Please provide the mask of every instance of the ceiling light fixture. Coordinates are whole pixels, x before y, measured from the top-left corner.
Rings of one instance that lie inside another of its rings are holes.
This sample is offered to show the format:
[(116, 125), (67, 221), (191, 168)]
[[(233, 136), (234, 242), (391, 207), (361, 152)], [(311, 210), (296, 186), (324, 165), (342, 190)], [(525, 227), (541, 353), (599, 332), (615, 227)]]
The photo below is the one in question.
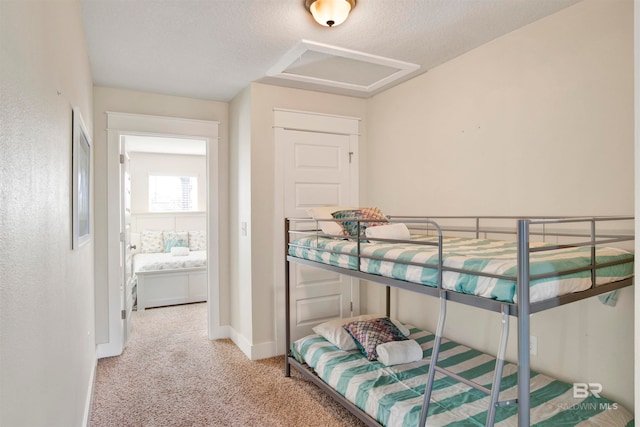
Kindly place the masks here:
[(321, 25), (331, 27), (339, 25), (346, 20), (350, 12), (355, 6), (356, 0), (305, 0), (305, 6), (309, 12), (313, 15), (314, 19)]

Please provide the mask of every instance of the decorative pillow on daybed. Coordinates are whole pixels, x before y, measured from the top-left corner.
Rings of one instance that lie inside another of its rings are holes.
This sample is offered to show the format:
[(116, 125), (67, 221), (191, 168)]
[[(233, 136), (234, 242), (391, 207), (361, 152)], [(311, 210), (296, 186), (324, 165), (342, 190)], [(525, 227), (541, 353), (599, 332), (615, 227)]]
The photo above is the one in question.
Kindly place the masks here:
[(206, 236), (206, 231), (188, 231), (189, 241), (189, 249), (193, 251), (200, 251), (207, 250), (206, 245), (207, 241)]
[(396, 341), (403, 341), (407, 339), (389, 318), (383, 317), (381, 318), (351, 322), (343, 326), (352, 336), (356, 342), (361, 352), (371, 361), (377, 360), (377, 354), (376, 347), (381, 344)]
[(162, 231), (155, 231), (145, 230), (140, 233), (140, 251), (143, 253), (155, 253), (164, 252), (164, 244), (163, 235)]
[(371, 222), (360, 222), (360, 237), (364, 237), (367, 228), (388, 224), (388, 218), (383, 214), (379, 208), (373, 207), (375, 208), (363, 208), (337, 211), (332, 213), (332, 216), (337, 219), (343, 219), (340, 223), (343, 229), (343, 234), (348, 236), (355, 237), (358, 235), (358, 219), (369, 220), (376, 220)]
[(410, 240), (410, 231), (404, 223), (393, 223), (395, 224), (372, 226), (366, 227), (365, 234), (368, 239), (382, 239), (405, 240)]
[(188, 232), (163, 231), (164, 243), (164, 252), (170, 253), (173, 247), (188, 247)]
[[(325, 206), (321, 207), (308, 208), (307, 213), (311, 218), (318, 220), (332, 220), (333, 218), (332, 213), (343, 210), (350, 209), (345, 207), (335, 206)], [(318, 221), (318, 225), (324, 234), (335, 235), (344, 235), (342, 225), (334, 221)]]
[[(381, 314), (366, 314), (348, 318), (343, 318), (331, 320), (318, 325), (312, 328), (315, 334), (320, 335), (328, 341), (342, 350), (356, 350), (358, 347), (352, 336), (344, 329), (343, 325), (356, 321), (364, 321), (372, 319), (386, 317)], [(395, 319), (390, 319), (405, 336), (408, 336), (410, 332), (402, 323)]]
[(175, 246), (171, 248), (170, 252), (172, 256), (188, 256), (190, 251), (188, 247), (179, 246)]

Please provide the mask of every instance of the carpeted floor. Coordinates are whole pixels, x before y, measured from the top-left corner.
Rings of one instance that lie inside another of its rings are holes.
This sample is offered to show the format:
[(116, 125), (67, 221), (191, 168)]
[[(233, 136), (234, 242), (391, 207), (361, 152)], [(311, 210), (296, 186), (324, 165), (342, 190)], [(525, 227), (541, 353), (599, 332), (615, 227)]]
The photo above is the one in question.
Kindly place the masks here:
[(229, 340), (210, 341), (207, 337), (206, 303), (134, 311), (132, 320), (133, 330), (127, 347), (121, 356), (98, 360), (94, 398), (90, 423), (91, 427), (121, 426), (363, 426), (361, 422), (324, 394), (314, 385), (302, 379), (294, 373), (291, 378), (284, 377), (284, 358), (280, 357), (251, 361)]

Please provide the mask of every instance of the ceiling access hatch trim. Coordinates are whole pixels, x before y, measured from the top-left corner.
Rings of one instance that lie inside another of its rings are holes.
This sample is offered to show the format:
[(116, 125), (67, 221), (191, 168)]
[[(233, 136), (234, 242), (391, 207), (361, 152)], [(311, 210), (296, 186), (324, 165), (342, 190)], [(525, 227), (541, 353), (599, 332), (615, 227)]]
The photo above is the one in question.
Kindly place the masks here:
[(329, 45), (306, 40), (302, 40), (267, 71), (267, 76), (308, 83), (370, 93), (386, 86), (419, 69), (419, 65)]

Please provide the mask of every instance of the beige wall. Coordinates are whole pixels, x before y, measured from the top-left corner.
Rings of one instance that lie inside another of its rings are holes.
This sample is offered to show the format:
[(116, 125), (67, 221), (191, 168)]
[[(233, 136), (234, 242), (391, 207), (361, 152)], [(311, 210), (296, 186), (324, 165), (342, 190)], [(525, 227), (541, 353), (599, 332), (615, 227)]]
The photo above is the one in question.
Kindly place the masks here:
[[(581, 215), (632, 214), (634, 205), (633, 122), (633, 5), (632, 0), (587, 0), (507, 35), (444, 64), (419, 77), (372, 98), (367, 106), (368, 188), (361, 199), (390, 213), (445, 215)], [(531, 333), (538, 336), (539, 355), (532, 358), (532, 367), (565, 380), (581, 379), (604, 384), (603, 393), (633, 409), (633, 384), (628, 374), (633, 371), (633, 290), (625, 289), (616, 308), (606, 307), (595, 298), (532, 316)], [(498, 316), (451, 304), (445, 334), (478, 349), (496, 351)], [(397, 305), (399, 318), (434, 330), (437, 313), (436, 300), (403, 293)], [(381, 302), (377, 288), (370, 288), (367, 297), (370, 311)], [(509, 359), (515, 359), (516, 336), (510, 342)]]
[(0, 321), (0, 426), (79, 426), (87, 423), (96, 358), (94, 329), (93, 244), (94, 240), (76, 250), (71, 249), (71, 210), (72, 108), (78, 109), (90, 134), (93, 128), (92, 83), (78, 1), (62, 0), (56, 2), (38, 1), (0, 1), (0, 176)]
[(251, 97), (250, 88), (246, 88), (234, 98), (230, 104), (230, 215), (230, 293), (231, 321), (230, 325), (233, 331), (243, 338), (232, 335), (234, 340), (246, 353), (250, 347), (253, 335), (252, 328), (252, 321), (253, 315), (251, 302), (252, 284), (251, 257), (251, 238), (241, 235), (241, 226), (242, 222), (247, 222), (247, 232), (250, 233), (251, 213), (251, 177), (252, 173), (251, 152)]
[[(228, 273), (229, 257), (225, 248), (229, 246), (228, 223), (229, 219), (227, 207), (229, 198), (228, 183), (229, 170), (228, 165), (229, 154), (228, 135), (228, 103), (194, 99), (101, 87), (94, 87), (94, 104), (95, 198), (96, 216), (95, 220), (96, 320), (97, 343), (108, 343), (108, 312), (107, 251), (107, 150), (106, 111), (215, 121), (219, 121), (218, 164), (209, 164), (209, 189), (217, 188), (219, 193), (220, 215), (220, 276), (220, 298), (228, 298)], [(220, 307), (220, 324), (227, 324), (229, 316), (228, 307), (222, 303)]]

